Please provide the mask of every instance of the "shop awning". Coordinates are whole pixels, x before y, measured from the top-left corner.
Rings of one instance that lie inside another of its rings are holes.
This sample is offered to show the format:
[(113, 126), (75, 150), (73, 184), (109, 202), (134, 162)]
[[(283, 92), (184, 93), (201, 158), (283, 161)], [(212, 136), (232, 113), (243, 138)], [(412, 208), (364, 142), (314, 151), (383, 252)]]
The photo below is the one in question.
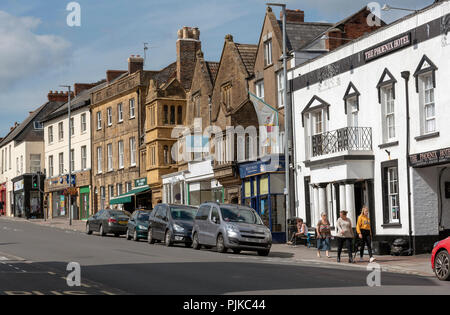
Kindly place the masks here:
[(132, 197), (137, 195), (140, 194), (150, 191), (150, 189), (147, 185), (142, 187), (138, 187), (126, 193), (116, 197), (111, 198), (110, 203), (110, 205), (121, 204), (131, 203), (132, 201)]

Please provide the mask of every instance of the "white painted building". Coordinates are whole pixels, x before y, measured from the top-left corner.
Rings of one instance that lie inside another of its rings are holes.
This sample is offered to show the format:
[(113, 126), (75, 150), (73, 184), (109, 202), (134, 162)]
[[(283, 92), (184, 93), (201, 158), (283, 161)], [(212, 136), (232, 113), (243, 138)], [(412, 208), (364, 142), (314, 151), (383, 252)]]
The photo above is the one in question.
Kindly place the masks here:
[(328, 212), (332, 223), (336, 222), (340, 209), (347, 209), (354, 225), (363, 205), (369, 206), (374, 231), (375, 241), (388, 243), (399, 237), (411, 241), (411, 247), (417, 251), (430, 250), (435, 240), (448, 234), (450, 230), (450, 126), (450, 97), (447, 90), (450, 67), (450, 7), (449, 1), (440, 1), (333, 51), (299, 66), (291, 71), (290, 85), (293, 104), (295, 150), (294, 154), (296, 175), (297, 215), (306, 219), (308, 224), (315, 226), (322, 211)]
[(48, 97), (49, 101), (34, 111), (29, 113), (28, 117), (20, 124), (15, 124), (0, 143), (0, 211), (8, 216), (35, 217), (43, 217), (42, 204), (42, 193), (38, 192), (43, 190), (43, 182), (44, 176), (40, 176), (41, 183), (41, 187), (32, 187), (32, 178), (39, 173), (43, 173), (44, 167), (44, 144), (42, 119), (64, 103), (58, 99), (64, 98), (64, 94), (57, 94), (49, 93)]
[[(45, 186), (45, 197), (48, 208), (48, 217), (67, 217), (69, 213), (67, 188), (69, 187), (68, 176), (70, 169), (73, 175), (72, 186), (76, 187), (77, 193), (72, 199), (74, 219), (86, 219), (90, 216), (91, 194), (91, 119), (90, 107), (91, 93), (104, 83), (100, 82), (95, 84), (75, 84), (75, 96), (71, 101), (71, 117), (69, 125), (68, 108), (68, 103), (66, 103), (48, 116), (44, 122), (45, 164), (46, 177)], [(69, 154), (69, 138), (71, 142), (71, 151)]]

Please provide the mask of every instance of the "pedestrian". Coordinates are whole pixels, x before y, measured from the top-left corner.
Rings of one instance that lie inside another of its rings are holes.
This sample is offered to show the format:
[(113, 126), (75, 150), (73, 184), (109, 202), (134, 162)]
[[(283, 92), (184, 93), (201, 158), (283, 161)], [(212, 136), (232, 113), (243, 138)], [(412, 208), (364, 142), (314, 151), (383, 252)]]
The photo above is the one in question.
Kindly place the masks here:
[(323, 212), (321, 214), (321, 219), (317, 224), (316, 230), (317, 242), (317, 249), (318, 247), (317, 255), (320, 259), (321, 255), (321, 251), (325, 250), (327, 258), (330, 258), (329, 253), (329, 252), (331, 248), (330, 244), (331, 236), (331, 226), (328, 219), (327, 213)]
[(354, 237), (351, 220), (347, 216), (348, 211), (344, 210), (340, 210), (340, 217), (337, 221), (337, 231), (338, 249), (338, 253), (337, 262), (340, 262), (341, 254), (344, 245), (345, 243), (348, 251), (349, 259), (349, 263), (353, 263), (352, 252), (352, 241)]
[(297, 219), (297, 232), (293, 233), (291, 238), (289, 242), (286, 243), (289, 245), (290, 245), (294, 244), (294, 240), (296, 245), (297, 236), (298, 237), (307, 237), (308, 233), (308, 229), (306, 225), (303, 220), (304, 219), (298, 218)]
[(361, 244), (360, 253), (360, 261), (363, 261), (363, 258), (365, 246), (367, 244), (368, 251), (370, 259), (369, 260), (371, 264), (376, 259), (373, 257), (371, 244), (372, 238), (371, 228), (369, 216), (369, 210), (365, 205), (362, 210), (361, 214), (358, 218), (356, 229), (358, 235), (360, 239), (360, 246)]

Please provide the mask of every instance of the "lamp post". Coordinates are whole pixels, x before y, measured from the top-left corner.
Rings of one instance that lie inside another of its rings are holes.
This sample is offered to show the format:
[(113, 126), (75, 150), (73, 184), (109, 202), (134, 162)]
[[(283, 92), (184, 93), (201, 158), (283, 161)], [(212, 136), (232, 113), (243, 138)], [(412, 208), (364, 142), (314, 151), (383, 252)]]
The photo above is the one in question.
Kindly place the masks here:
[(283, 100), (284, 107), (285, 113), (285, 129), (284, 138), (285, 160), (285, 182), (286, 218), (286, 240), (289, 237), (288, 232), (288, 220), (290, 216), (290, 188), (290, 145), (291, 135), (292, 129), (290, 125), (291, 121), (291, 110), (290, 105), (287, 101), (287, 82), (288, 84), (287, 75), (287, 49), (286, 44), (287, 40), (286, 27), (286, 4), (278, 3), (266, 3), (267, 6), (276, 6), (281, 7), (282, 11), (283, 19), (282, 23), (283, 45), (282, 44), (283, 54), (282, 58), (283, 62), (283, 79), (284, 83)]
[(72, 153), (71, 144), (71, 128), (72, 130), (71, 121), (71, 86), (69, 85), (62, 85), (60, 86), (68, 89), (68, 121), (69, 129), (68, 138), (69, 166), (69, 176), (68, 180), (69, 188), (68, 192), (69, 192), (68, 200), (69, 214), (69, 224), (71, 227), (72, 223), (72, 215), (73, 217), (72, 210), (71, 190), (72, 184), (72, 167), (71, 162), (72, 156), (71, 158)]
[(398, 10), (412, 12), (417, 13), (418, 11), (418, 10), (403, 8), (393, 7), (387, 4), (385, 4), (382, 8), (383, 11)]

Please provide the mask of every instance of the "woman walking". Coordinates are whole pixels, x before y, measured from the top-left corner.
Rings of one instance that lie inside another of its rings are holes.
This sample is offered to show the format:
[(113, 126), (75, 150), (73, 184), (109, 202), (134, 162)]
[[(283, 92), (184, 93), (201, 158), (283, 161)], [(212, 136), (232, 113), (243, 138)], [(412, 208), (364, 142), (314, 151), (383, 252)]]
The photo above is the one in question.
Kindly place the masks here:
[(329, 223), (327, 215), (324, 211), (321, 215), (321, 219), (318, 223), (316, 228), (317, 242), (317, 249), (318, 247), (317, 255), (320, 259), (321, 255), (321, 250), (325, 250), (327, 258), (330, 258), (329, 253), (330, 249), (331, 229), (330, 223)]
[(369, 212), (368, 207), (364, 206), (360, 215), (357, 222), (356, 230), (361, 241), (360, 242), (361, 246), (360, 253), (360, 261), (363, 261), (364, 250), (365, 248), (365, 244), (367, 244), (368, 251), (370, 259), (371, 264), (375, 259), (372, 253), (371, 243), (372, 237), (370, 221), (369, 216)]
[(354, 235), (353, 233), (351, 220), (347, 216), (348, 211), (342, 210), (340, 212), (340, 217), (337, 221), (337, 231), (338, 249), (338, 253), (337, 262), (340, 262), (341, 253), (345, 242), (348, 252), (349, 258), (349, 263), (353, 263), (352, 254), (352, 242)]

